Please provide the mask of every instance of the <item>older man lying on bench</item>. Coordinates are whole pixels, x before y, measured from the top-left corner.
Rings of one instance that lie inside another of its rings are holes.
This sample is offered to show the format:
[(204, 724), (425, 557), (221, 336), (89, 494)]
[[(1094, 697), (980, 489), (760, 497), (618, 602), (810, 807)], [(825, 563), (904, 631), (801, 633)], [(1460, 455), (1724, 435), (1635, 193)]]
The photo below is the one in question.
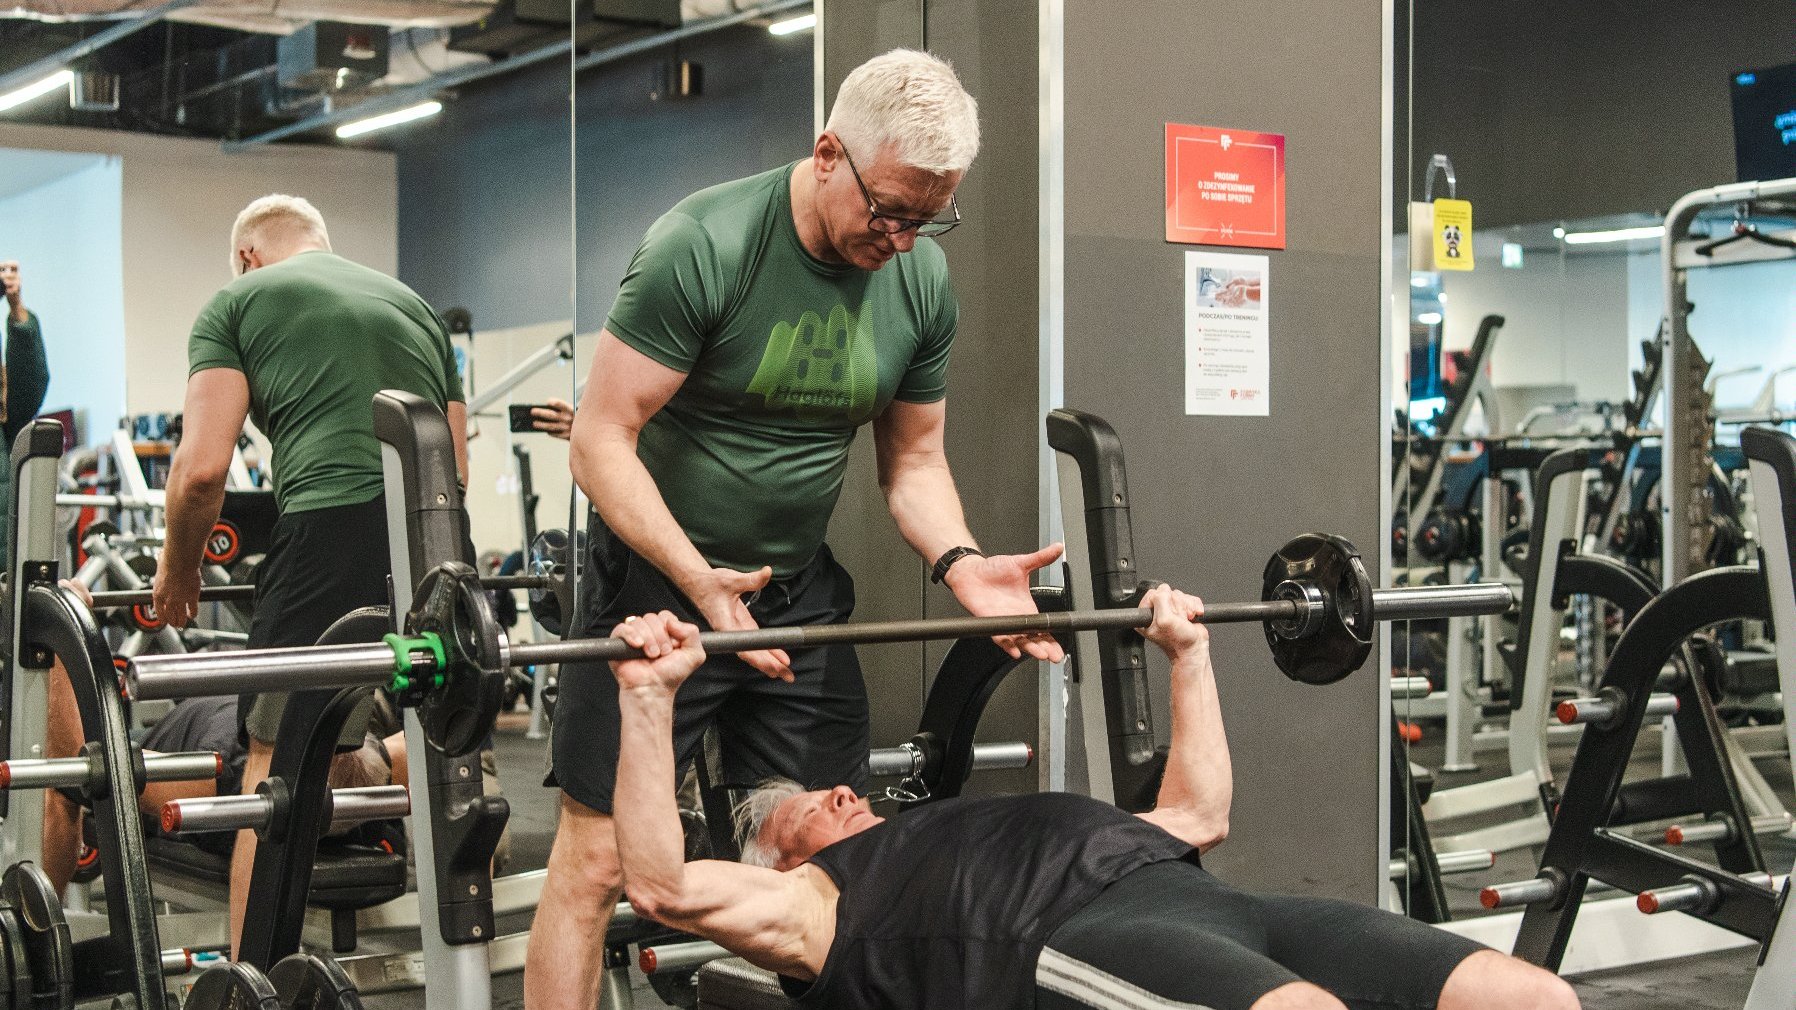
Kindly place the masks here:
[(674, 793), (673, 702), (678, 687), (705, 657), (695, 628), (664, 612), (629, 619), (613, 632), (650, 657), (612, 664), (621, 689), (622, 735), (615, 804), (617, 835), (628, 895), (637, 912), (719, 944), (774, 973), (800, 1004), (839, 1008), (1255, 1008), (1566, 1008), (1578, 1006), (1570, 987), (1547, 971), (1396, 914), (1335, 900), (1250, 894), (1231, 888), (1202, 869), (1199, 856), (1225, 837), (1233, 779), (1205, 628), (1200, 600), (1162, 585), (1146, 597), (1155, 619), (1143, 634), (1172, 658), (1172, 743), (1156, 809), (1136, 816), (1091, 798), (1061, 793), (943, 800), (884, 819), (848, 788), (806, 791), (791, 783), (768, 783), (742, 803), (738, 821), (745, 862), (683, 861), (684, 841)]

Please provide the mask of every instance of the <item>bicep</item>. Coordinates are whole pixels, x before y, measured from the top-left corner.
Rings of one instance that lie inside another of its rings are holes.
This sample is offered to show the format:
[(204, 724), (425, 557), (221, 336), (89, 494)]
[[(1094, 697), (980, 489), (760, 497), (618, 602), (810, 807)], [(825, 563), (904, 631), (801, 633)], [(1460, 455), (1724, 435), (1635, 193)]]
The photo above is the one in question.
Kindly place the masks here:
[(209, 368), (193, 373), (189, 378), (185, 396), (183, 434), (178, 458), (185, 469), (199, 476), (221, 476), (228, 472), (234, 450), (247, 418), (249, 406), (249, 387), (243, 372), (230, 368)]
[(600, 333), (583, 395), (574, 422), (574, 438), (578, 441), (604, 427), (620, 428), (633, 436), (672, 398), (686, 378), (686, 374), (664, 364), (633, 348), (605, 329)]

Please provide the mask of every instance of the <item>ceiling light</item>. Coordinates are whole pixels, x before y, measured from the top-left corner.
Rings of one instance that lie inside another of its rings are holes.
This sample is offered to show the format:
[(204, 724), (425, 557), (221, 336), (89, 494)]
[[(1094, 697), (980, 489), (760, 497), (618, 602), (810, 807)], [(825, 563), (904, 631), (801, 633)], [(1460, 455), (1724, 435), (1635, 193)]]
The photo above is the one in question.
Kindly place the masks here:
[(1556, 239), (1564, 239), (1567, 231), (1562, 227), (1555, 227), (1552, 232), (1553, 237)]
[(775, 22), (768, 26), (768, 31), (775, 36), (783, 36), (813, 29), (816, 23), (816, 15), (811, 13)]
[(393, 112), (351, 122), (337, 129), (336, 136), (341, 139), (346, 139), (437, 114), (443, 109), (442, 102), (432, 100)]
[(1429, 326), (1438, 325), (1443, 322), (1443, 315), (1439, 312), (1430, 311), (1421, 313), (1416, 316), (1416, 322)]
[(73, 77), (72, 71), (65, 68), (54, 73), (43, 79), (0, 96), (0, 111), (4, 111), (56, 90), (67, 86)]
[(1623, 242), (1635, 240), (1656, 240), (1662, 238), (1664, 231), (1664, 225), (1646, 226), (1587, 232), (1570, 232), (1561, 236), (1567, 245), (1585, 245)]

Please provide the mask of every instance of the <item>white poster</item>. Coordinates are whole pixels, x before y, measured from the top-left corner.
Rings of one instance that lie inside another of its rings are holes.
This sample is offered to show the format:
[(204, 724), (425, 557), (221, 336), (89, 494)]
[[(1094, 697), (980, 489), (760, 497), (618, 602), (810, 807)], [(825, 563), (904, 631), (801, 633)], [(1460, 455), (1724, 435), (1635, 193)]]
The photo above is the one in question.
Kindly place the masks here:
[(1187, 251), (1185, 263), (1185, 411), (1189, 415), (1267, 416), (1269, 412), (1269, 273), (1267, 256)]

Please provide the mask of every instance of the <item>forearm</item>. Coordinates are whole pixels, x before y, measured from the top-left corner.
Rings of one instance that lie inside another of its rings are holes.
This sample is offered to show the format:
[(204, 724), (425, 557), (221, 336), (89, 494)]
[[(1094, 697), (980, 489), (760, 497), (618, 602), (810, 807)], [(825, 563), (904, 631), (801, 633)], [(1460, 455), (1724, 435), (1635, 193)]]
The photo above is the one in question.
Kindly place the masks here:
[(601, 427), (591, 439), (576, 439), (569, 460), (575, 480), (612, 533), (650, 563), (690, 597), (696, 582), (710, 572), (712, 568), (671, 514), (653, 478), (636, 454), (636, 437), (615, 428)]
[(966, 523), (960, 499), (945, 457), (935, 454), (932, 458), (895, 466), (882, 482), (888, 507), (904, 539), (928, 563), (932, 563), (951, 547), (977, 545)]
[(1220, 842), (1226, 833), (1232, 794), (1232, 768), (1214, 675), (1207, 650), (1195, 651), (1173, 661), (1171, 701), (1172, 733), (1165, 773), (1155, 809), (1187, 819), (1208, 842), (1199, 844), (1204, 849)]
[(646, 907), (678, 909), (684, 895), (684, 837), (677, 807), (674, 754), (672, 749), (674, 694), (666, 689), (637, 687), (620, 690), (620, 756), (613, 802), (616, 838), (627, 891)]
[(192, 474), (177, 453), (172, 465), (166, 488), (165, 536), (161, 561), (171, 570), (199, 570), (203, 557), (204, 544), (218, 519), (225, 496), (225, 479)]

